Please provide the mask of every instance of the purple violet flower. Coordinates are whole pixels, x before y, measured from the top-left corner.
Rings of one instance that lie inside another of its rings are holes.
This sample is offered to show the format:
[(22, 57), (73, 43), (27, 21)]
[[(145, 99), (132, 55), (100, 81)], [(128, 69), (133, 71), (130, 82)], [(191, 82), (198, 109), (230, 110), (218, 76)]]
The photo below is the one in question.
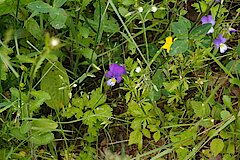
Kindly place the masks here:
[(223, 43), (227, 42), (226, 41), (226, 39), (225, 37), (224, 39), (222, 34), (219, 34), (219, 38), (214, 40), (213, 42), (215, 43), (217, 49), (220, 48), (220, 52), (223, 53), (227, 50), (227, 45)]
[[(214, 26), (215, 24), (215, 20), (213, 20), (212, 15), (207, 15), (209, 16), (204, 16), (201, 18), (202, 24), (209, 23), (213, 24), (211, 25)], [(208, 30), (207, 34), (213, 33), (214, 31), (214, 29), (212, 26), (209, 31)]]
[(222, 0), (216, 0), (216, 2), (220, 2)]
[(122, 76), (122, 74), (126, 75), (126, 70), (124, 66), (123, 65), (119, 65), (115, 63), (114, 63), (112, 64), (111, 64), (109, 68), (110, 68), (110, 71), (109, 71), (104, 75), (109, 78), (112, 78), (108, 80), (107, 83), (108, 86), (114, 86), (116, 82), (119, 83), (121, 82), (122, 78), (121, 74)]

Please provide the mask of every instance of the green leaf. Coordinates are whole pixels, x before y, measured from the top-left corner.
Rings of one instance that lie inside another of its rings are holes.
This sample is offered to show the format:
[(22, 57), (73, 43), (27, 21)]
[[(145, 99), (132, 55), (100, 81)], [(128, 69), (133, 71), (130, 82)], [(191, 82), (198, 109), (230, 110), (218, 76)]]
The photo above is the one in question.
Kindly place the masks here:
[(91, 93), (90, 100), (88, 103), (89, 108), (93, 108), (93, 109), (106, 102), (106, 97), (107, 99), (106, 95), (101, 92), (101, 88), (97, 88), (97, 89), (92, 91)]
[(43, 34), (41, 29), (40, 28), (40, 27), (36, 21), (32, 18), (30, 19), (25, 22), (25, 26), (28, 32), (30, 32), (33, 36), (35, 38), (38, 40), (42, 40), (43, 38)]
[(143, 135), (147, 137), (147, 138), (151, 138), (151, 135), (149, 130), (145, 128), (146, 129), (142, 129), (142, 131)]
[(76, 98), (72, 98), (72, 105), (73, 105), (81, 109), (84, 109), (84, 106), (87, 104), (85, 103), (83, 98), (78, 97)]
[(83, 0), (82, 3), (81, 10), (87, 9), (86, 8), (86, 6), (93, 0)]
[(189, 36), (189, 38), (195, 40), (199, 40), (205, 37), (207, 33), (210, 29), (212, 26), (212, 24), (210, 23), (205, 23), (207, 24), (202, 24), (194, 28), (193, 29), (190, 33)]
[(35, 63), (35, 59), (34, 58), (30, 58), (29, 55), (17, 55), (16, 57), (18, 58), (21, 63)]
[(106, 121), (108, 118), (109, 116), (109, 118), (112, 117), (112, 111), (113, 109), (108, 105), (106, 104), (98, 107), (94, 110), (95, 114), (100, 115), (104, 115), (102, 116), (97, 116), (97, 119), (101, 121)]
[(80, 52), (83, 56), (89, 60), (93, 60), (91, 61), (95, 62), (97, 58), (97, 54), (95, 52), (94, 53), (92, 49), (88, 48), (82, 48), (80, 51)]
[(31, 94), (32, 95), (35, 97), (35, 100), (32, 100), (30, 103), (30, 110), (31, 112), (34, 111), (40, 107), (46, 100), (50, 100), (51, 99), (50, 95), (46, 92), (39, 90), (41, 91), (32, 91)]
[(230, 80), (230, 83), (237, 85), (240, 87), (240, 80), (236, 78), (234, 78)]
[(142, 137), (143, 137), (142, 133), (138, 130), (134, 130), (134, 131), (130, 133), (129, 141), (129, 145), (133, 144), (137, 144), (141, 146), (142, 144)]
[(48, 119), (40, 118), (42, 119), (34, 120), (32, 122), (32, 130), (37, 130), (42, 132), (40, 133), (48, 132), (54, 130), (58, 127), (58, 123), (55, 122), (55, 121)]
[(33, 135), (30, 139), (31, 142), (36, 145), (41, 146), (39, 145), (44, 145), (48, 144), (54, 140), (54, 134), (50, 132), (48, 132), (46, 133)]
[(29, 4), (28, 3), (28, 8), (33, 10), (36, 11), (43, 13), (47, 13), (51, 11), (52, 10), (52, 6), (51, 6), (48, 4), (41, 1), (36, 1), (34, 2), (33, 2)]
[(126, 14), (127, 15), (129, 13), (128, 9), (127, 9), (123, 7), (119, 7), (118, 9), (120, 14), (121, 14), (124, 18)]
[(192, 7), (194, 7), (197, 11), (198, 12), (202, 12), (203, 14), (206, 10), (208, 6), (206, 2), (204, 1), (199, 1), (201, 2), (197, 2), (193, 4), (192, 3)]
[(31, 128), (31, 122), (27, 121), (23, 121), (22, 126), (21, 124), (20, 132), (23, 134), (27, 133)]
[(25, 134), (21, 132), (21, 128), (19, 127), (14, 127), (10, 129), (10, 133), (11, 135), (19, 140), (25, 140), (26, 139), (26, 135)]
[(129, 6), (134, 4), (135, 3), (134, 0), (123, 0), (122, 4), (126, 6)]
[(53, 5), (53, 7), (58, 8), (59, 8), (68, 0), (54, 0)]
[(186, 29), (187, 27), (188, 31), (191, 27), (191, 22), (189, 20), (182, 16), (181, 15), (178, 22), (182, 23)]
[(64, 106), (65, 106), (68, 104), (70, 97), (69, 99), (69, 95), (71, 91), (69, 87), (69, 79), (65, 69), (62, 65), (61, 63), (56, 61), (53, 66), (53, 64), (52, 63), (48, 62), (45, 66), (42, 73), (42, 80), (40, 84), (41, 90), (46, 92), (50, 95), (51, 99), (46, 101), (46, 103), (50, 108), (58, 110)]
[(220, 113), (222, 120), (225, 120), (231, 116), (230, 112), (226, 110), (221, 111)]
[(51, 22), (50, 24), (56, 29), (60, 29), (64, 27), (62, 26), (64, 26), (67, 19), (67, 14), (64, 9), (60, 8), (53, 8), (50, 10), (50, 14)]
[(210, 149), (214, 155), (215, 158), (221, 151), (222, 151), (224, 147), (224, 143), (222, 139), (216, 139), (218, 138), (214, 139), (213, 139), (210, 144)]
[[(16, 10), (17, 4), (18, 6), (18, 1), (16, 0), (0, 0), (0, 15), (9, 14), (7, 13), (15, 12)], [(20, 8), (27, 4), (36, 1), (34, 0), (25, 0), (21, 1), (21, 0), (19, 2), (19, 8)]]
[(171, 47), (169, 55), (171, 56), (183, 53), (187, 51), (188, 49), (188, 39), (179, 39), (175, 40), (171, 46)]
[(174, 37), (175, 36), (179, 39), (187, 39), (188, 37), (188, 30), (185, 24), (178, 22), (173, 22), (172, 25), (172, 32), (174, 33)]
[(132, 100), (132, 102), (131, 100), (128, 104), (128, 112), (133, 116), (137, 116), (135, 117), (140, 116), (141, 116), (145, 115), (141, 108), (139, 104)]
[(154, 133), (153, 136), (155, 142), (159, 141), (159, 140), (161, 136), (159, 131), (158, 131)]
[(195, 101), (191, 101), (190, 103), (197, 117), (204, 118), (209, 116), (210, 112), (210, 107), (208, 105), (201, 102)]
[(229, 96), (225, 95), (223, 97), (223, 101), (227, 108), (232, 109), (233, 103), (232, 105), (231, 98)]

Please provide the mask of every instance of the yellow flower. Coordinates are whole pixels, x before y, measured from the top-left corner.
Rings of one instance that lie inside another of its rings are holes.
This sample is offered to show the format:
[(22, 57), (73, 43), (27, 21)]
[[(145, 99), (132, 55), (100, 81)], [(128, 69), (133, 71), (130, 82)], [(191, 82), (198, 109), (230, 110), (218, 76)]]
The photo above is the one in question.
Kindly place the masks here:
[[(173, 42), (173, 38), (170, 36), (166, 38), (166, 42), (162, 47), (163, 49), (167, 49), (167, 53), (171, 52), (170, 51), (170, 48)], [(175, 41), (177, 38), (174, 39), (174, 40)]]

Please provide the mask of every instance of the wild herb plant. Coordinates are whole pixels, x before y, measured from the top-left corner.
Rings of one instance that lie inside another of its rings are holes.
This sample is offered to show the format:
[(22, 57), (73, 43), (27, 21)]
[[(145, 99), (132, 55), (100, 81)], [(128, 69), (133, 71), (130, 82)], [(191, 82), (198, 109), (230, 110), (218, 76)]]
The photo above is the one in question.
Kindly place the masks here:
[(240, 65), (239, 56), (240, 52), (238, 31), (239, 13), (238, 2), (230, 0), (212, 0), (190, 1), (166, 0), (159, 1), (127, 0), (41, 0), (37, 1), (3, 0), (0, 4), (0, 38), (0, 119), (2, 123), (0, 129), (0, 159), (132, 159), (209, 159), (213, 158), (226, 160), (239, 159), (240, 142), (239, 97), (240, 79), (239, 81)]

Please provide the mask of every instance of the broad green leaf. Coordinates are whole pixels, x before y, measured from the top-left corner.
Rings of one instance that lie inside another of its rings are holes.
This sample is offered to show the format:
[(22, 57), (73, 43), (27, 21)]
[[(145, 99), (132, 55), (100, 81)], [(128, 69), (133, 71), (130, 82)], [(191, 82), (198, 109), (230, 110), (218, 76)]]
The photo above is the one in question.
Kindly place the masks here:
[(188, 37), (188, 30), (185, 24), (178, 22), (173, 22), (172, 25), (172, 32), (174, 33), (174, 37), (175, 36), (179, 39), (187, 39)]
[(181, 141), (182, 139), (185, 143), (182, 144), (183, 146), (194, 145), (194, 141), (197, 135), (196, 131), (194, 130), (189, 130), (182, 132), (180, 136), (181, 137)]
[(53, 5), (53, 7), (58, 8), (59, 8), (68, 0), (54, 0)]
[(178, 160), (180, 160), (185, 159), (183, 158), (187, 156), (189, 150), (187, 149), (189, 148), (182, 147), (178, 147), (180, 148), (176, 149), (177, 157), (178, 155)]
[(218, 138), (214, 139), (213, 139), (210, 144), (210, 148), (211, 152), (214, 154), (214, 158), (215, 157), (222, 151), (224, 147), (224, 143), (222, 139), (216, 139)]
[(31, 122), (29, 121), (23, 121), (22, 126), (21, 124), (20, 132), (23, 134), (27, 133), (31, 128)]
[(38, 40), (42, 40), (43, 38), (43, 34), (41, 29), (40, 28), (40, 27), (36, 21), (32, 18), (30, 19), (29, 20), (25, 22), (25, 26), (28, 32), (30, 32), (33, 36), (35, 38)]
[(232, 109), (233, 103), (232, 105), (231, 98), (229, 96), (225, 95), (223, 97), (223, 101), (227, 108)]
[(159, 141), (159, 140), (161, 136), (159, 131), (158, 131), (153, 134), (153, 138), (155, 142)]
[(128, 104), (128, 112), (133, 116), (137, 116), (135, 117), (140, 116), (141, 116), (145, 115), (141, 108), (139, 104), (132, 100), (132, 102), (131, 100)]
[(27, 138), (25, 134), (21, 132), (21, 127), (14, 127), (10, 129), (10, 133), (11, 135), (19, 140), (26, 140), (26, 138)]
[(130, 133), (129, 141), (129, 145), (133, 144), (137, 144), (141, 146), (142, 146), (142, 137), (143, 137), (142, 133), (138, 130), (134, 130), (134, 131)]
[(236, 78), (234, 78), (230, 80), (230, 83), (237, 85), (240, 87), (240, 80)]
[(220, 113), (222, 120), (225, 120), (231, 116), (230, 112), (226, 110), (221, 111)]
[(133, 0), (123, 0), (122, 3), (123, 5), (128, 6), (132, 5), (136, 2)]
[(186, 29), (187, 27), (188, 31), (191, 27), (191, 22), (189, 20), (182, 16), (181, 15), (178, 22), (182, 23)]
[[(7, 14), (12, 12), (16, 12), (16, 8), (18, 4), (18, 1), (16, 0), (0, 0), (0, 15), (2, 15)], [(27, 4), (36, 1), (34, 0), (20, 0), (19, 3), (19, 8), (20, 8)]]
[(58, 123), (55, 122), (55, 121), (48, 119), (40, 118), (42, 119), (34, 120), (32, 122), (32, 130), (37, 130), (43, 132), (48, 132), (54, 130), (58, 127)]
[(212, 26), (212, 24), (210, 23), (205, 23), (207, 24), (202, 24), (194, 28), (193, 29), (190, 33), (189, 36), (189, 38), (195, 40), (199, 40), (205, 37), (207, 33), (210, 29)]
[(129, 13), (128, 9), (127, 9), (123, 7), (119, 7), (118, 9), (120, 14), (121, 14), (124, 18), (126, 14), (127, 15)]
[(41, 146), (39, 145), (44, 145), (48, 144), (54, 140), (54, 134), (50, 132), (48, 132), (46, 133), (33, 135), (30, 139), (30, 140), (33, 144), (37, 145)]
[(50, 100), (51, 99), (50, 95), (46, 92), (40, 90), (38, 91), (32, 91), (31, 94), (32, 95), (36, 98), (30, 102), (30, 110), (31, 112), (34, 111), (40, 107), (40, 105), (42, 105), (46, 100)]
[(90, 33), (90, 32), (89, 28), (81, 26), (80, 28), (79, 26), (79, 32), (81, 33), (78, 33), (84, 37), (84, 38), (88, 38), (88, 37)]
[(50, 11), (50, 16), (51, 20), (50, 24), (56, 29), (60, 29), (63, 28), (67, 19), (67, 14), (64, 9), (60, 8), (52, 8)]
[(46, 103), (50, 108), (58, 110), (64, 106), (66, 106), (69, 101), (69, 95), (71, 91), (69, 87), (69, 79), (65, 69), (62, 65), (61, 63), (56, 61), (53, 66), (53, 64), (52, 63), (48, 62), (45, 66), (42, 73), (42, 77), (41, 84), (40, 83), (41, 90), (46, 92), (50, 95), (51, 99), (46, 101)]
[(95, 52), (94, 53), (92, 49), (88, 48), (82, 48), (80, 51), (80, 52), (83, 56), (89, 60), (93, 60), (91, 61), (95, 62), (97, 58), (97, 54)]
[(146, 129), (142, 129), (142, 131), (143, 135), (147, 137), (147, 138), (151, 138), (151, 135), (149, 130), (145, 128)]
[(191, 101), (190, 103), (197, 117), (204, 118), (209, 116), (210, 112), (210, 107), (208, 105), (201, 102), (195, 101)]
[(37, 11), (43, 13), (47, 13), (51, 11), (52, 10), (52, 6), (51, 6), (48, 4), (41, 1), (37, 1), (33, 2), (29, 4), (28, 3), (28, 8), (32, 9), (33, 11)]
[(169, 55), (171, 56), (183, 53), (187, 51), (188, 49), (188, 39), (179, 39), (175, 40), (171, 46), (171, 47)]

